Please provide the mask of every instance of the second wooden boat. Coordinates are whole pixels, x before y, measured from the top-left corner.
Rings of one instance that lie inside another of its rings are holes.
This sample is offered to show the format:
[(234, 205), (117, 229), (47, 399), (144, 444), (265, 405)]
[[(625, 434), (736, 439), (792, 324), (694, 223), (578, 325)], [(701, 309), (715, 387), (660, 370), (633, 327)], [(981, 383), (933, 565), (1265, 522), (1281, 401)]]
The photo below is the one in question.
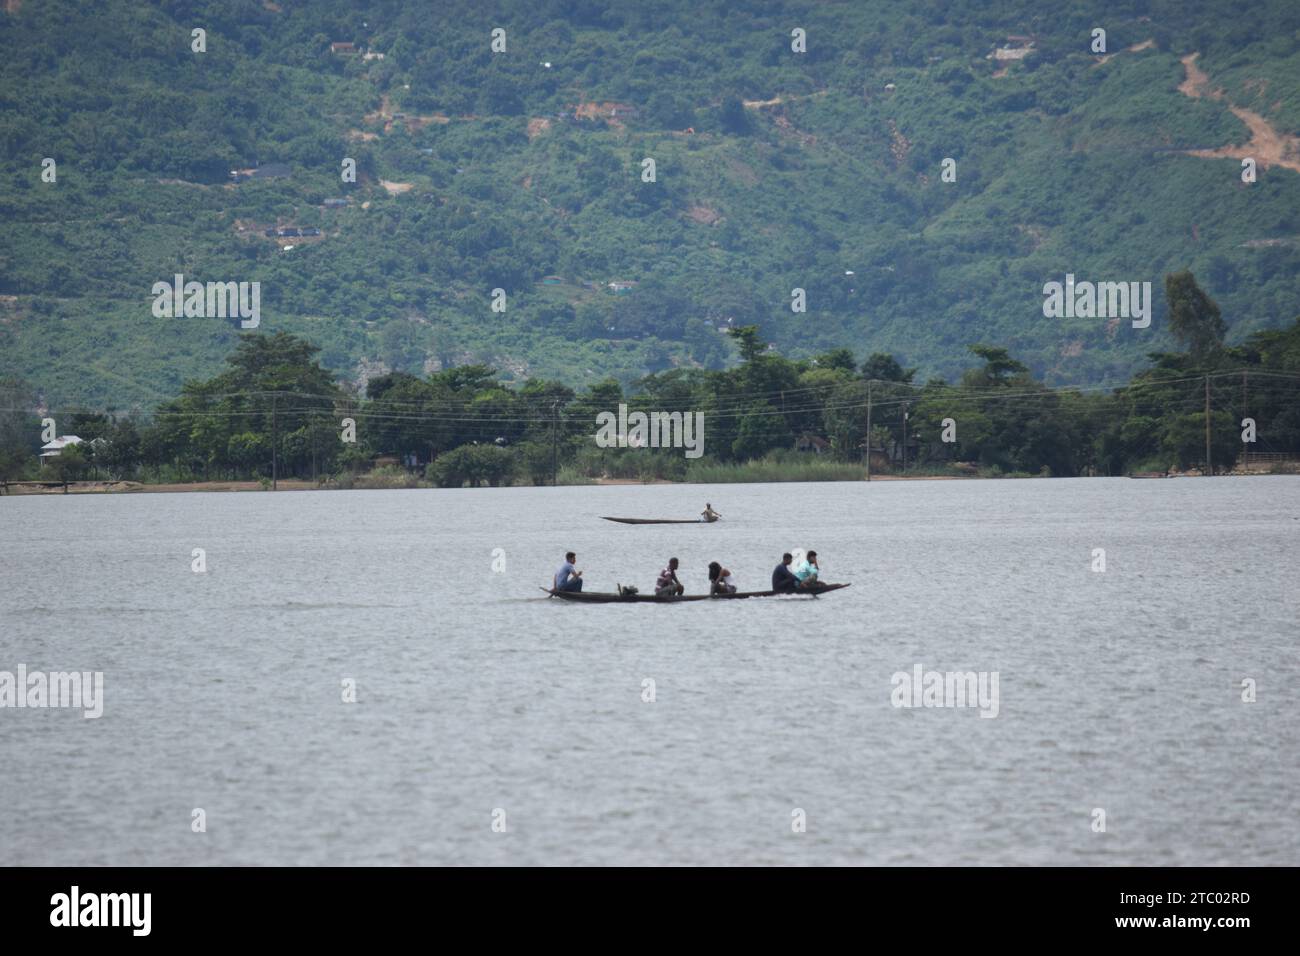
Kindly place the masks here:
[(608, 520), (614, 522), (629, 524), (669, 524), (692, 523), (712, 523), (718, 519), (710, 519), (697, 518), (693, 519), (648, 519), (602, 516), (603, 520)]

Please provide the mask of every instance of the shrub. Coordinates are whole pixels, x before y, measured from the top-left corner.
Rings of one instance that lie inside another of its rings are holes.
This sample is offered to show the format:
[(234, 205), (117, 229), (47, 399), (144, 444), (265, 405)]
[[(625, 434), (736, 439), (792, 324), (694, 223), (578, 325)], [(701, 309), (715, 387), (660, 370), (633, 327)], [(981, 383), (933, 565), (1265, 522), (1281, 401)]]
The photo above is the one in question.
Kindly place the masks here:
[(458, 488), (468, 484), (471, 488), (486, 485), (497, 487), (510, 484), (516, 469), (517, 459), (514, 451), (494, 445), (475, 444), (461, 446), (441, 455), (426, 468), (426, 476), (442, 488)]

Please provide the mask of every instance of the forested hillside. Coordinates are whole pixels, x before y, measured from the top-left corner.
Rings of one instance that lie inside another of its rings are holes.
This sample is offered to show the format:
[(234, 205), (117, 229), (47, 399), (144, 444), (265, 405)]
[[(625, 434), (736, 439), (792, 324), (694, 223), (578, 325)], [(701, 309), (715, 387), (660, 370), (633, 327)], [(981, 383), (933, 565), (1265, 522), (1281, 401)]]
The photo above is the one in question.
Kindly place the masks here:
[[(1231, 345), (1300, 316), (1300, 4), (1268, 2), (1076, 2), (1050, 12), (1032, 2), (755, 2), (540, 0), (529, 2), (165, 2), (10, 0), (0, 19), (0, 373), (22, 378), (44, 408), (151, 409), (192, 381), (220, 373), (241, 332), (238, 318), (158, 318), (151, 308), (156, 281), (260, 282), (260, 334), (293, 333), (319, 347), (322, 365), (352, 387), (393, 371), (420, 377), (477, 362), (516, 380), (545, 376), (581, 389), (611, 376), (625, 383), (680, 367), (726, 368), (740, 361), (727, 327), (756, 326), (762, 339), (795, 360), (846, 347), (856, 356), (890, 352), (921, 381), (969, 369), (971, 344), (997, 344), (1049, 385), (1126, 381), (1151, 352), (1170, 350), (1163, 276), (1189, 268), (1222, 309)], [(1150, 328), (1108, 318), (1045, 318), (1043, 286), (1070, 273), (1089, 281), (1151, 282), (1155, 303)], [(1243, 156), (1257, 160), (1256, 182), (1242, 182)], [(1092, 52), (1094, 28), (1105, 29), (1106, 53)], [(803, 290), (806, 312), (791, 311), (794, 289)]]

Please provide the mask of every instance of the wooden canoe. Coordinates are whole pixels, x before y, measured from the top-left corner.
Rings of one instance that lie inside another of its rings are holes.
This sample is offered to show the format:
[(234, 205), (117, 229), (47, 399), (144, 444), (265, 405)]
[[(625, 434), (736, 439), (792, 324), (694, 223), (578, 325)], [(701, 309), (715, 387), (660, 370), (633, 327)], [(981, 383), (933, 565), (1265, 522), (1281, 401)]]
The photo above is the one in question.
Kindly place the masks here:
[(809, 589), (792, 592), (778, 592), (772, 590), (713, 595), (705, 594), (691, 594), (659, 597), (652, 594), (640, 594), (625, 596), (613, 593), (577, 592), (564, 592), (542, 587), (550, 596), (579, 603), (670, 603), (767, 597), (782, 595), (815, 597), (821, 594), (849, 587), (849, 583), (818, 585)]
[(717, 520), (716, 518), (711, 521), (706, 521), (701, 518), (689, 519), (646, 519), (602, 516), (603, 520), (608, 520), (614, 522), (629, 524), (669, 524), (692, 523), (712, 523)]

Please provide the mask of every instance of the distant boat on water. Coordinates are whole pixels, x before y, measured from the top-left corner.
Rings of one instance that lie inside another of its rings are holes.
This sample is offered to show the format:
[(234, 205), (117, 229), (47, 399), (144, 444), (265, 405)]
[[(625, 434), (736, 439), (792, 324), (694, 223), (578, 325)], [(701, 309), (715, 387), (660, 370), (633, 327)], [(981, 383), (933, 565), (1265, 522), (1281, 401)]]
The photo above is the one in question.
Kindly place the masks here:
[(670, 524), (693, 523), (712, 523), (718, 520), (717, 517), (709, 518), (702, 517), (693, 519), (653, 519), (633, 518), (602, 516), (603, 520), (628, 524)]

